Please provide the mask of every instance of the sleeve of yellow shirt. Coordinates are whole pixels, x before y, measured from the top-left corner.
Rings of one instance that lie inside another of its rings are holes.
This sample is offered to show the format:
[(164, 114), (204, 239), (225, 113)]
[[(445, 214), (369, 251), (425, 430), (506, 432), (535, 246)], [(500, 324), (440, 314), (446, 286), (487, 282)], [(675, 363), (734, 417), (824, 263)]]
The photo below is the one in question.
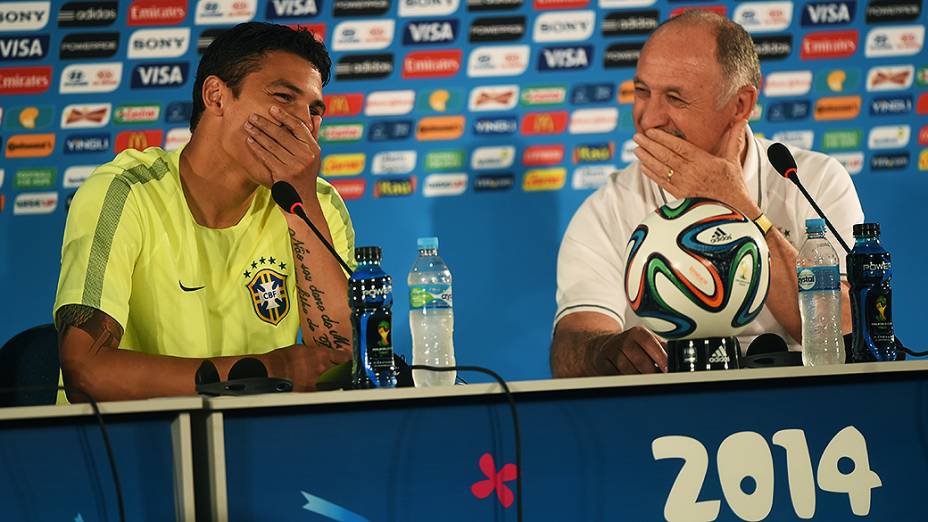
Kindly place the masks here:
[(141, 215), (131, 189), (131, 183), (121, 168), (108, 164), (97, 169), (80, 188), (74, 197), (68, 214), (62, 246), (61, 269), (53, 315), (65, 304), (81, 304), (102, 310), (126, 328), (133, 269), (140, 252), (143, 240)]
[(317, 178), (317, 193), (333, 242), (333, 246), (340, 256), (353, 269), (357, 268), (354, 257), (355, 241), (355, 234), (350, 216), (343, 200), (333, 186), (321, 178)]

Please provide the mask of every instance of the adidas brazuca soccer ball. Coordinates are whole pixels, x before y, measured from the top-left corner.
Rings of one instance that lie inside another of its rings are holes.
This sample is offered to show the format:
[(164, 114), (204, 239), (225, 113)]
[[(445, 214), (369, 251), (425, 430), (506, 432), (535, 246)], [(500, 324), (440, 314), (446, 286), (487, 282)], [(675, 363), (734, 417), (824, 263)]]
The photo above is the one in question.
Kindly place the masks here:
[(673, 201), (655, 210), (635, 229), (626, 247), (625, 292), (631, 307), (647, 328), (666, 339), (689, 339), (734, 336), (741, 332), (761, 311), (767, 296), (770, 275), (768, 246), (758, 226), (738, 211), (718, 201), (698, 198)]

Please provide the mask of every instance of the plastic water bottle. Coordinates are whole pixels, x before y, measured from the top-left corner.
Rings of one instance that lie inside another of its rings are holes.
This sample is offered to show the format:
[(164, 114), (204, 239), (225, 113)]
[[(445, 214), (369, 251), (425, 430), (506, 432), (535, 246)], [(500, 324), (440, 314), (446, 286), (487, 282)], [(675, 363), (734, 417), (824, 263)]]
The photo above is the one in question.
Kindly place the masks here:
[(381, 269), (381, 248), (374, 246), (356, 248), (355, 253), (357, 268), (349, 279), (349, 300), (353, 338), (352, 384), (355, 389), (382, 387), (396, 387), (397, 379), (392, 346), (392, 278)]
[(839, 259), (831, 244), (825, 237), (825, 222), (821, 219), (806, 219), (807, 239), (803, 244), (798, 256), (797, 263), (800, 309), (802, 324), (802, 357), (804, 366), (816, 366), (828, 364), (839, 364), (845, 361), (841, 328), (841, 311)]
[[(449, 269), (438, 253), (438, 239), (434, 237), (418, 238), (418, 255), (408, 276), (408, 282), (410, 298), (410, 309), (409, 316), (413, 347), (413, 363), (434, 366), (453, 366), (455, 362), (453, 343), (454, 320), (453, 316), (452, 277)], [(413, 379), (416, 387), (453, 385), (456, 378), (456, 371), (436, 372), (425, 370), (413, 370)]]
[(897, 360), (891, 305), (892, 297), (891, 287), (892, 269), (890, 254), (880, 245), (880, 226), (876, 223), (856, 224), (853, 229), (855, 244), (847, 259), (852, 311), (852, 333), (851, 362), (889, 361)]

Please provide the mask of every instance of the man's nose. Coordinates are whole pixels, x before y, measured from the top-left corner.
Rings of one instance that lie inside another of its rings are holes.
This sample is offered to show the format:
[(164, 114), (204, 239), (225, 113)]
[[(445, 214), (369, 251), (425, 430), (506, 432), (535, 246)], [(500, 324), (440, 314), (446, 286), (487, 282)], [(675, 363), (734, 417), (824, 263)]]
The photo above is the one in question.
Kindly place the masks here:
[(660, 96), (652, 96), (645, 100), (639, 100), (639, 119), (638, 123), (641, 131), (653, 128), (658, 128), (666, 126), (669, 122), (669, 115), (666, 104), (662, 101)]

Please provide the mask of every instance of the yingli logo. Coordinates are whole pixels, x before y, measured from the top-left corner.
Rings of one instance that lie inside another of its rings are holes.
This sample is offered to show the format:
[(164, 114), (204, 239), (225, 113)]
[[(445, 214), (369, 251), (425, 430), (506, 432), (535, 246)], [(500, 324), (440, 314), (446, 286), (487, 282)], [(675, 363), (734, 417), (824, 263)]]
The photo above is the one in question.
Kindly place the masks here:
[(329, 118), (334, 117), (354, 116), (360, 114), (363, 106), (364, 99), (364, 95), (360, 93), (352, 93), (348, 94), (340, 94), (324, 95), (324, 101), (326, 108), (325, 117)]
[(50, 66), (41, 66), (37, 67), (14, 67), (0, 68), (0, 94), (33, 94), (45, 92), (49, 89), (51, 81), (52, 69)]
[(187, 0), (136, 0), (130, 5), (128, 13), (128, 26), (137, 26), (174, 25), (180, 24), (186, 17), (188, 12)]
[(529, 113), (524, 115), (522, 120), (521, 131), (523, 135), (535, 135), (558, 134), (563, 133), (567, 126), (568, 114), (565, 110), (555, 112), (543, 112)]
[(405, 79), (450, 77), (456, 75), (461, 67), (462, 57), (461, 49), (451, 50), (410, 52), (404, 59), (402, 77)]
[(855, 29), (850, 31), (841, 31), (810, 33), (805, 36), (802, 41), (800, 58), (804, 60), (830, 58), (844, 58), (852, 56), (856, 53), (858, 45), (858, 33)]

